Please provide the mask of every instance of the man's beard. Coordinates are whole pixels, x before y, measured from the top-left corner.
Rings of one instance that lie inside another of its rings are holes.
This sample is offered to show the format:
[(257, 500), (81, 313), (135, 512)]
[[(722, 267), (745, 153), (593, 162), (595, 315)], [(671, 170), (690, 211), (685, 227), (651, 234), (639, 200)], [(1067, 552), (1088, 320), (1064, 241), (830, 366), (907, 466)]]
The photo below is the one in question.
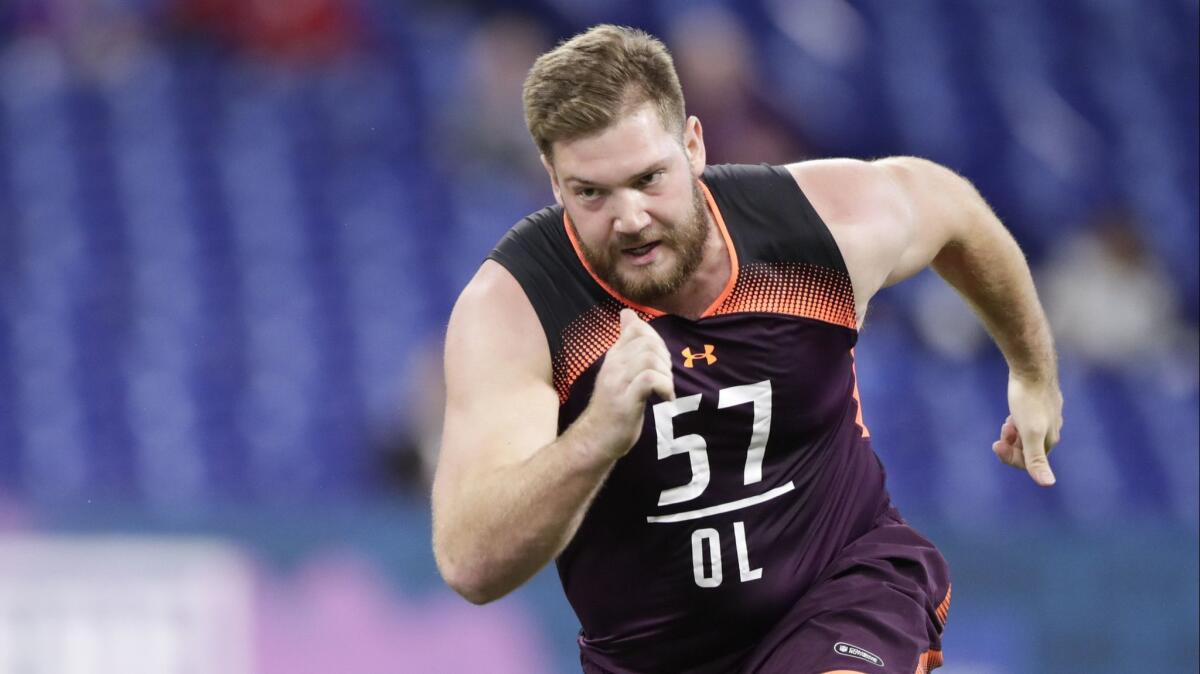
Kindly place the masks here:
[[(677, 292), (697, 269), (702, 259), (708, 231), (704, 199), (697, 184), (693, 183), (693, 195), (691, 212), (682, 223), (665, 223), (664, 227), (648, 227), (636, 235), (617, 235), (608, 248), (594, 249), (586, 245), (576, 230), (575, 235), (586, 261), (597, 276), (623, 297), (638, 304), (650, 305)], [(660, 248), (670, 248), (676, 256), (673, 266), (665, 269), (643, 269), (634, 277), (624, 275), (617, 268), (624, 250), (639, 247), (656, 239)]]

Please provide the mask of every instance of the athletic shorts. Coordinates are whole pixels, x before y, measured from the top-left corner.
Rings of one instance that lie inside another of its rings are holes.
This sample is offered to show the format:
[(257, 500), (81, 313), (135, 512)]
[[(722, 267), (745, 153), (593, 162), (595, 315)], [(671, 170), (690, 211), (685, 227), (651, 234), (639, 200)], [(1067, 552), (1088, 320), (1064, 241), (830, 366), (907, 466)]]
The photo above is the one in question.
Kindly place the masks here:
[[(847, 545), (798, 603), (752, 647), (704, 667), (705, 674), (812, 674), (841, 669), (876, 674), (925, 674), (942, 665), (941, 638), (950, 603), (950, 582), (947, 562), (932, 544), (908, 525), (891, 507), (880, 516), (874, 529)], [(583, 661), (584, 674), (611, 674), (593, 663)]]

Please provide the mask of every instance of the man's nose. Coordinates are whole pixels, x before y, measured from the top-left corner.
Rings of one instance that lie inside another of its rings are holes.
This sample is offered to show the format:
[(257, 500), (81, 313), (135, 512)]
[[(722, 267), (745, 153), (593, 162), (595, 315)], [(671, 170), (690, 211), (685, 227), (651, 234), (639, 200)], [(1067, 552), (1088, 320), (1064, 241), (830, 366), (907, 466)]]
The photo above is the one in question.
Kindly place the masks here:
[(644, 229), (651, 224), (651, 219), (643, 201), (645, 196), (635, 190), (630, 193), (622, 194), (615, 201), (616, 210), (613, 216), (613, 228), (617, 233), (634, 235)]

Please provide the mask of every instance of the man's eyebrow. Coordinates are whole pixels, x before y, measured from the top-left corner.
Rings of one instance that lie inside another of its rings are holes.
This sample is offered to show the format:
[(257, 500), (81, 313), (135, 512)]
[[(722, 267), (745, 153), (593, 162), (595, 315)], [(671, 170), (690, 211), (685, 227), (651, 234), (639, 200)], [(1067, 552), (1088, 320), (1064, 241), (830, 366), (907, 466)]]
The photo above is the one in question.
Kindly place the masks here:
[[(629, 184), (648, 174), (652, 173), (664, 167), (667, 162), (665, 158), (651, 163), (645, 168), (634, 173), (624, 180), (618, 184)], [(581, 177), (569, 175), (564, 178), (564, 183), (575, 183), (585, 186), (605, 186), (600, 182)]]

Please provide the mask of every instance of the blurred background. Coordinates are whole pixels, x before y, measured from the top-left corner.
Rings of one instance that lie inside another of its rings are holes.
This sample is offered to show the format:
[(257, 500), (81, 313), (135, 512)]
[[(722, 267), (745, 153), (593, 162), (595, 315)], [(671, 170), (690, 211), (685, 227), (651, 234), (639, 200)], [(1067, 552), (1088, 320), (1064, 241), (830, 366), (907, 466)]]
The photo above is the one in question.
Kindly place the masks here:
[(955, 596), (945, 643), (948, 673), (1197, 671), (1200, 397), (1198, 393), (1198, 72), (1199, 10), (1197, 0), (859, 0), (426, 2), (398, 0), (0, 0), (0, 674), (506, 672), (526, 674), (577, 671), (576, 622), (551, 571), (497, 604), (473, 608), (440, 583), (430, 552), (428, 480), (440, 433), (440, 343), (452, 300), (508, 226), (552, 198), (521, 116), (520, 83), (536, 55), (597, 21), (637, 24), (662, 36), (674, 51), (690, 110), (704, 121), (711, 162), (785, 162), (810, 157), (915, 154), (942, 162), (973, 180), (1026, 249), (1059, 340), (1066, 426), (1053, 460), (1060, 483), (1048, 491), (994, 460), (989, 448), (1005, 415), (1005, 364), (959, 299), (929, 273), (880, 294), (857, 347), (865, 413), (900, 509), (942, 547), (954, 570)]

